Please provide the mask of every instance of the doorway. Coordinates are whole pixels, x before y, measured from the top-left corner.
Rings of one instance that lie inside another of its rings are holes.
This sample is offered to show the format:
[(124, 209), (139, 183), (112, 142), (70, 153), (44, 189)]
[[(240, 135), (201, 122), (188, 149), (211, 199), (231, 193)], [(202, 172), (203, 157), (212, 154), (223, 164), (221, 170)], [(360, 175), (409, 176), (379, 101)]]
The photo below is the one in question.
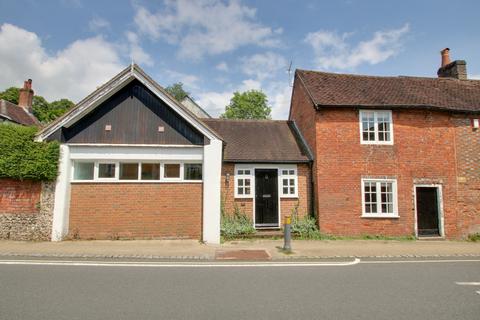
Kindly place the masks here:
[(265, 227), (279, 227), (278, 206), (278, 169), (255, 169), (255, 226), (260, 228)]
[(416, 193), (416, 204), (417, 226), (417, 233), (419, 237), (435, 237), (442, 236), (440, 221), (440, 201), (439, 188), (436, 186), (416, 186), (415, 195)]

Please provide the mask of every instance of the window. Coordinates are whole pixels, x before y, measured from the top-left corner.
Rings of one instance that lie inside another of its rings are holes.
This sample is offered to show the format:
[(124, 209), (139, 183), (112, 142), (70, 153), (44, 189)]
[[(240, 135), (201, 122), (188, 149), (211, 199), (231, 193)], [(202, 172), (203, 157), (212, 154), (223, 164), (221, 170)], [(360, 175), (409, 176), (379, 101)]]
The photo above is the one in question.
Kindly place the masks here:
[(364, 217), (398, 217), (398, 214), (396, 205), (397, 197), (396, 180), (376, 180), (362, 179), (363, 216)]
[(120, 172), (119, 179), (122, 180), (138, 180), (138, 163), (120, 163)]
[(290, 196), (294, 197), (297, 196), (296, 183), (297, 178), (296, 173), (294, 169), (282, 169), (281, 172), (281, 195), (284, 196)]
[(164, 167), (164, 178), (180, 178), (180, 164), (165, 164)]
[(388, 110), (386, 111), (374, 111), (360, 110), (360, 120), (361, 142), (363, 144), (393, 144), (393, 135), (392, 112)]
[(93, 180), (94, 178), (94, 162), (75, 162), (74, 165), (74, 180)]
[(202, 164), (184, 164), (184, 180), (202, 180)]
[(240, 169), (236, 171), (235, 180), (235, 189), (236, 193), (235, 196), (240, 198), (242, 197), (247, 198), (252, 196), (252, 181), (251, 170), (249, 169)]
[(115, 178), (115, 172), (116, 164), (114, 163), (99, 163), (98, 168), (98, 178)]
[(159, 180), (160, 178), (160, 164), (156, 163), (142, 163), (141, 166), (141, 179), (144, 180)]

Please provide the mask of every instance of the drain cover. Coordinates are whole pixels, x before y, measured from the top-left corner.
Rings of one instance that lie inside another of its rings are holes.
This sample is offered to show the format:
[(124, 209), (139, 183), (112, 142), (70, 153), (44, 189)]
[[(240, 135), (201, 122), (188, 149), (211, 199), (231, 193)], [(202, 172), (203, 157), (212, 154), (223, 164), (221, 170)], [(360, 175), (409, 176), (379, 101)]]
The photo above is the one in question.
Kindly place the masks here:
[(266, 250), (232, 250), (228, 251), (222, 250), (217, 250), (214, 257), (218, 260), (269, 260), (272, 258)]

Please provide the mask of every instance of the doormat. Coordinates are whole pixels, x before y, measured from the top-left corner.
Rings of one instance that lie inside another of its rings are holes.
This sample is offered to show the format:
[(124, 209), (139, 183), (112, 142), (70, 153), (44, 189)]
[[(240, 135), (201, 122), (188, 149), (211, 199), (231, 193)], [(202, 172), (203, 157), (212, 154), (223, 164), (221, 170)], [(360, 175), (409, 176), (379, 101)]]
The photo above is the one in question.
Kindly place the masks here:
[(215, 259), (220, 260), (263, 260), (263, 261), (267, 260), (271, 260), (270, 254), (265, 250), (228, 250), (230, 251), (222, 250), (217, 250), (215, 253)]

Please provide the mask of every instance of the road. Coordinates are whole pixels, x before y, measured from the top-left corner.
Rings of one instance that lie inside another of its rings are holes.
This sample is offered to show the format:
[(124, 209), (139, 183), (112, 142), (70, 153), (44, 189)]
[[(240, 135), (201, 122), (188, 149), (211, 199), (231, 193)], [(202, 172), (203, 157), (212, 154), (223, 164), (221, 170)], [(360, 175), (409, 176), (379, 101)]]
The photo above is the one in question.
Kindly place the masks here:
[(268, 266), (218, 267), (214, 265), (197, 267), (125, 265), (121, 266), (102, 265), (40, 265), (20, 264), (4, 265), (0, 259), (0, 319), (213, 319), (436, 319), (480, 319), (480, 265), (480, 261), (424, 261), (404, 262), (362, 261), (358, 264), (338, 266)]

